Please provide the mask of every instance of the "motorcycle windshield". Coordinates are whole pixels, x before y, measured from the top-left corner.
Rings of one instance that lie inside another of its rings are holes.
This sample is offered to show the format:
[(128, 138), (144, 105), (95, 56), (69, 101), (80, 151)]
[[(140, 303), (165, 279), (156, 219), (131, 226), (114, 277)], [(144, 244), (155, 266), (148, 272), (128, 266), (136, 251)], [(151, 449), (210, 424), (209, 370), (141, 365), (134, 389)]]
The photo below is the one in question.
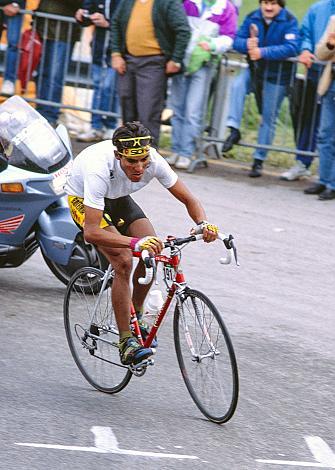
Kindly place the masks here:
[(71, 160), (71, 156), (63, 143), (57, 134), (44, 118), (21, 98), (15, 95), (0, 106), (0, 141), (2, 149), (2, 153), (6, 156), (10, 165), (26, 170), (41, 173), (52, 173), (65, 166)]

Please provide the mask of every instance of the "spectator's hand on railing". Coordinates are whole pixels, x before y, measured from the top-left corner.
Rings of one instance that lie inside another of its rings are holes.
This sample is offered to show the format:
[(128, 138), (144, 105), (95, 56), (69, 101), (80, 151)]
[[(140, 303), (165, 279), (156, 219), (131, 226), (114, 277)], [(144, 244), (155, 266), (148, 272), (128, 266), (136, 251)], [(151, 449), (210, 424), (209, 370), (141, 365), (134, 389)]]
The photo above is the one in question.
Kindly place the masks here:
[(314, 54), (307, 50), (304, 50), (300, 55), (298, 58), (298, 61), (303, 64), (308, 68), (310, 68), (316, 58)]
[(123, 75), (126, 71), (126, 63), (122, 56), (120, 55), (113, 55), (112, 53), (112, 68), (116, 70), (120, 75)]
[(252, 61), (256, 61), (261, 59), (262, 58), (261, 53), (261, 49), (257, 47), (256, 48), (250, 49), (248, 52), (249, 56)]
[(93, 24), (98, 27), (107, 28), (109, 27), (109, 23), (106, 19), (104, 15), (101, 13), (96, 12), (89, 16)]
[(3, 7), (3, 11), (6, 16), (15, 16), (20, 10), (19, 5), (12, 3)]

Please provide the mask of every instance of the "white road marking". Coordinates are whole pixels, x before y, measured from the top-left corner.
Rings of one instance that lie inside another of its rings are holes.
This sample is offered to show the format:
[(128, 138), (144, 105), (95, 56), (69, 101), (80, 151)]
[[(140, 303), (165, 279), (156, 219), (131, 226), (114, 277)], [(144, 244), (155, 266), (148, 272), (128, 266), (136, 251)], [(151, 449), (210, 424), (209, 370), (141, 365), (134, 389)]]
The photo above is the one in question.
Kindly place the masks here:
[(293, 466), (308, 467), (324, 468), (335, 469), (335, 454), (328, 445), (323, 439), (317, 436), (306, 436), (305, 439), (308, 446), (315, 459), (317, 462), (288, 461), (284, 460), (272, 460), (256, 459), (257, 462), (268, 464), (273, 464)]
[(91, 429), (95, 437), (95, 447), (68, 446), (60, 445), (55, 445), (32, 443), (15, 443), (16, 445), (29, 447), (54, 449), (58, 450), (79, 451), (101, 453), (109, 453), (157, 458), (187, 459), (200, 459), (196, 456), (188, 455), (167, 453), (149, 452), (132, 450), (120, 449), (115, 435), (110, 427), (93, 426)]

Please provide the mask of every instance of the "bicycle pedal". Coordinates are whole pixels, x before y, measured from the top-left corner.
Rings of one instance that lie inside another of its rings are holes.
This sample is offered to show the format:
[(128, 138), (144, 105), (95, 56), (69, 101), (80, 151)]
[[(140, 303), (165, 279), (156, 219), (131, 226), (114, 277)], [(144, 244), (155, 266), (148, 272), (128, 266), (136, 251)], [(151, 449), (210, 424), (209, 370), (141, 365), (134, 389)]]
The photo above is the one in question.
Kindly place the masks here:
[(129, 365), (130, 370), (133, 372), (138, 372), (150, 365), (154, 365), (154, 359), (150, 358), (148, 358), (136, 364), (133, 364)]

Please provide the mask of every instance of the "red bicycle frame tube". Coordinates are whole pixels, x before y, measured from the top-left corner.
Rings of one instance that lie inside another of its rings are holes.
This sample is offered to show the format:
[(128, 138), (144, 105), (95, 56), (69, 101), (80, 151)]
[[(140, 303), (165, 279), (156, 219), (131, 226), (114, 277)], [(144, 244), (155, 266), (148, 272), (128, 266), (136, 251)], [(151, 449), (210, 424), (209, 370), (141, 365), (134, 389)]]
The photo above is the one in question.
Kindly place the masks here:
[[(143, 345), (143, 341), (133, 305), (131, 307), (131, 323), (133, 324), (136, 336), (144, 347), (149, 348), (152, 342), (155, 337), (160, 326), (167, 312), (178, 286), (177, 284), (185, 282), (184, 273), (177, 271), (180, 261), (178, 254), (175, 254), (170, 257), (163, 255), (156, 255), (155, 258), (156, 263), (161, 262), (165, 265), (173, 266), (176, 273), (175, 279), (172, 284), (168, 291), (168, 293), (164, 303), (159, 313), (156, 318), (154, 325), (151, 327), (150, 332)], [(133, 257), (140, 258), (141, 256), (141, 252), (133, 252)]]

